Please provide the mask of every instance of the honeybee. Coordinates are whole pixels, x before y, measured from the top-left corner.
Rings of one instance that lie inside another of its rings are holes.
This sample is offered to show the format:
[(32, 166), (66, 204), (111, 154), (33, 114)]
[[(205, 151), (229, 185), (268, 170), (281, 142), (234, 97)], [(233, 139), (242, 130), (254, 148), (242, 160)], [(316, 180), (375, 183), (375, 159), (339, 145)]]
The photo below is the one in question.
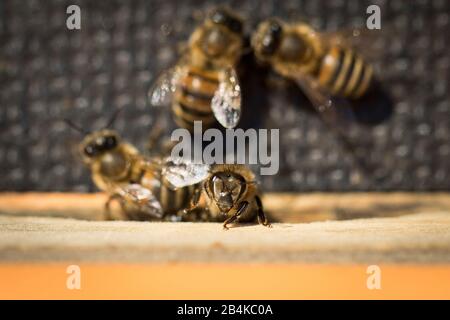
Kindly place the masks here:
[(189, 214), (190, 210), (193, 210), (200, 206), (207, 212), (206, 215), (210, 221), (218, 221), (223, 222), (223, 228), (226, 230), (230, 228), (227, 225), (240, 222), (251, 222), (256, 220), (264, 226), (271, 227), (271, 226), (264, 212), (260, 194), (255, 177), (252, 171), (244, 165), (230, 164), (217, 164), (210, 167), (208, 175), (197, 189), (192, 199), (190, 208), (185, 210), (185, 214)]
[(366, 32), (365, 30), (352, 29), (333, 33), (319, 33), (306, 23), (286, 23), (274, 17), (260, 23), (252, 36), (251, 45), (258, 60), (269, 64), (277, 73), (297, 83), (309, 100), (322, 119), (337, 136), (340, 140), (345, 150), (354, 156), (358, 167), (368, 174), (370, 170), (367, 163), (357, 155), (348, 130), (350, 125), (356, 123), (356, 116), (350, 101), (358, 99), (365, 95), (374, 82), (374, 71), (373, 66), (365, 61), (360, 51), (368, 52), (363, 47), (370, 47), (369, 39), (373, 40), (380, 35), (375, 31)]
[(196, 28), (189, 39), (186, 51), (175, 66), (162, 74), (150, 90), (148, 96), (150, 105), (156, 107), (171, 108), (177, 125), (192, 130), (194, 121), (202, 121), (204, 127), (211, 127), (216, 119), (224, 128), (234, 128), (239, 121), (241, 110), (241, 90), (235, 66), (243, 52), (244, 41), (242, 19), (230, 10), (225, 8), (217, 8), (210, 12), (201, 25)]
[[(297, 82), (314, 104), (326, 105), (332, 96), (352, 99), (356, 99), (364, 95), (370, 86), (374, 75), (373, 68), (352, 46), (351, 37), (345, 37), (337, 33), (321, 33), (317, 32), (305, 23), (288, 24), (274, 18), (261, 22), (252, 38), (252, 46), (258, 59), (269, 63), (276, 72)], [(352, 30), (355, 39), (359, 39), (355, 36), (361, 31), (356, 29)]]
[[(205, 178), (208, 171), (207, 167), (175, 159), (154, 157), (146, 158), (132, 145), (123, 141), (116, 131), (107, 128), (90, 133), (85, 132), (86, 136), (80, 144), (79, 149), (84, 163), (91, 171), (93, 181), (98, 188), (108, 194), (109, 198), (105, 205), (105, 215), (107, 219), (112, 219), (111, 208), (111, 203), (117, 200), (121, 207), (123, 216), (130, 220), (165, 220), (176, 221), (181, 220), (183, 211), (189, 204), (197, 184)], [(80, 131), (79, 127), (66, 120), (72, 127)], [(196, 177), (191, 177), (194, 171)]]

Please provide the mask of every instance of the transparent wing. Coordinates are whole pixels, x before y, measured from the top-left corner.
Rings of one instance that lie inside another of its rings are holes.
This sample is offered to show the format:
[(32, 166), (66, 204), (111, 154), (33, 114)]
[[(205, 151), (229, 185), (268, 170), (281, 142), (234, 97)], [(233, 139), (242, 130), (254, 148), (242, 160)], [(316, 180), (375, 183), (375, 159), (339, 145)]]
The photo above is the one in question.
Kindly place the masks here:
[(162, 176), (171, 184), (174, 189), (188, 186), (196, 184), (206, 179), (209, 173), (210, 166), (205, 164), (196, 164), (192, 162), (185, 160), (181, 158), (173, 158), (171, 157), (166, 159), (162, 172)]
[(177, 66), (164, 72), (159, 76), (154, 84), (150, 89), (148, 93), (148, 101), (150, 106), (155, 107), (170, 107), (171, 103), (172, 103), (173, 95), (176, 90), (178, 86), (179, 81), (185, 71), (185, 68), (181, 66)]
[[(298, 23), (305, 23), (312, 26), (316, 31), (320, 33), (321, 37), (325, 42), (336, 42), (344, 46), (348, 46), (353, 48), (361, 54), (365, 58), (372, 62), (378, 61), (379, 57), (384, 55), (387, 47), (392, 46), (392, 41), (399, 33), (399, 29), (396, 25), (397, 21), (387, 21), (381, 20), (381, 29), (376, 29), (372, 30), (367, 28), (365, 21), (361, 24), (353, 26), (347, 26), (343, 28), (333, 28), (333, 30), (323, 30), (322, 20), (305, 15), (294, 9), (289, 12), (287, 21), (293, 24)], [(398, 39), (396, 39), (396, 43), (399, 43)]]
[(341, 99), (334, 97), (319, 85), (314, 79), (309, 76), (301, 74), (295, 78), (296, 81), (310, 101), (317, 112), (327, 124), (341, 131), (347, 129), (349, 124), (355, 120), (354, 114), (349, 103), (346, 99)]
[(130, 201), (137, 205), (141, 211), (145, 213), (154, 218), (163, 218), (163, 212), (162, 207), (160, 203), (153, 194), (150, 190), (138, 184), (130, 184), (123, 187), (118, 187), (117, 193), (125, 199)]
[(326, 32), (321, 34), (322, 39), (327, 43), (332, 43), (353, 48), (364, 57), (371, 61), (375, 61), (385, 53), (386, 43), (391, 38), (394, 33), (395, 29), (393, 25), (382, 25), (381, 29), (376, 29), (372, 30), (365, 27), (356, 27), (348, 28), (334, 32)]
[(140, 160), (139, 165), (141, 169), (148, 171), (156, 172), (161, 170), (163, 166), (163, 160), (162, 158), (157, 156), (147, 157), (142, 156), (139, 160)]
[(238, 124), (241, 113), (241, 90), (235, 69), (229, 68), (222, 73), (219, 87), (213, 97), (211, 106), (216, 119), (224, 128), (234, 128)]
[(325, 89), (321, 88), (315, 80), (306, 75), (296, 77), (296, 81), (310, 101), (314, 108), (325, 123), (335, 134), (346, 151), (350, 153), (355, 161), (358, 167), (367, 174), (371, 173), (368, 163), (357, 154), (356, 147), (349, 136), (349, 129), (351, 125), (355, 125), (356, 118), (351, 108), (351, 106), (346, 99), (341, 99), (331, 96)]

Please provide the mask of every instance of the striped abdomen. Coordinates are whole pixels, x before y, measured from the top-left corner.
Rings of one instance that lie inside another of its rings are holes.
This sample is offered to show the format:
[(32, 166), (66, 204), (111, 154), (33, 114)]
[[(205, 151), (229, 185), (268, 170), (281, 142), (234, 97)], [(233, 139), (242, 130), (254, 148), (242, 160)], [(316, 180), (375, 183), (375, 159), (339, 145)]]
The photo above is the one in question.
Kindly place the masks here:
[(160, 181), (155, 172), (147, 171), (142, 174), (139, 183), (150, 190), (154, 195), (161, 205), (164, 215), (175, 215), (181, 210), (188, 208), (191, 200), (197, 187), (197, 185), (188, 186), (174, 190), (169, 187), (170, 183), (163, 178)]
[(333, 46), (329, 50), (327, 54), (323, 57), (321, 65), (319, 66), (318, 75), (319, 84), (329, 90), (334, 95), (353, 99), (357, 99), (366, 93), (372, 80), (373, 74), (373, 70), (372, 66), (366, 63), (355, 51), (337, 46)]
[(192, 199), (196, 186), (194, 185), (176, 189), (176, 190), (171, 189), (162, 183), (161, 186), (155, 196), (159, 199), (165, 215), (176, 215), (181, 210), (188, 208), (190, 204), (190, 200)]
[(178, 125), (185, 128), (192, 129), (194, 121), (202, 121), (203, 126), (209, 127), (215, 120), (211, 107), (211, 101), (219, 85), (219, 73), (216, 71), (206, 71), (199, 68), (189, 67), (188, 71), (184, 77), (179, 82), (180, 86), (175, 95), (173, 106), (172, 106), (176, 121)]

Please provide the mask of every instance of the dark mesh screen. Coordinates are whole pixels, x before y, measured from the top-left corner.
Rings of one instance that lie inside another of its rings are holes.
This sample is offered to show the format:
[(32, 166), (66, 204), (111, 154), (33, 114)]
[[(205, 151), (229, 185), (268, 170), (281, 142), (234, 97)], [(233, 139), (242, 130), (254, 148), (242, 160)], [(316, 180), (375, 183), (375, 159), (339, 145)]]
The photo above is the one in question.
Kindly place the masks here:
[[(102, 127), (116, 108), (124, 107), (115, 127), (129, 140), (143, 149), (154, 118), (146, 106), (145, 91), (158, 73), (176, 61), (178, 43), (187, 38), (195, 25), (198, 14), (203, 9), (214, 5), (215, 1), (144, 1), (46, 1), (2, 0), (0, 4), (0, 135), (0, 190), (81, 191), (94, 190), (88, 173), (74, 153), (74, 147), (80, 136), (56, 119), (67, 117), (88, 128)], [(319, 29), (330, 30), (365, 24), (367, 6), (373, 3), (380, 5), (382, 12), (382, 27), (391, 30), (379, 44), (383, 50), (376, 61), (384, 93), (373, 94), (375, 100), (386, 99), (375, 108), (362, 107), (359, 111), (360, 126), (349, 129), (359, 158), (366, 160), (370, 173), (357, 180), (355, 162), (333, 133), (321, 122), (299, 90), (292, 84), (255, 65), (250, 57), (243, 59), (244, 127), (280, 128), (281, 145), (280, 174), (263, 178), (264, 189), (275, 191), (422, 190), (448, 190), (450, 186), (450, 110), (449, 85), (450, 45), (448, 39), (450, 32), (450, 2), (446, 0), (401, 0), (377, 1), (311, 0), (261, 1), (229, 1), (230, 7), (247, 16), (250, 27), (260, 19), (273, 15), (294, 19), (302, 15)], [(66, 27), (66, 7), (71, 4), (79, 4), (82, 11), (82, 31), (69, 31)], [(377, 126), (362, 123), (375, 122)]]

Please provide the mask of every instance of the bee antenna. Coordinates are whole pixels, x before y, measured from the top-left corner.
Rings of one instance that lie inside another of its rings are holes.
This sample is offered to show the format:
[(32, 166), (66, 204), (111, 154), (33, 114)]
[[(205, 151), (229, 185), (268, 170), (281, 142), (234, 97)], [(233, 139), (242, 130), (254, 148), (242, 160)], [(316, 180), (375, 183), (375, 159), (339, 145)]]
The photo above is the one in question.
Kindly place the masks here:
[(86, 135), (90, 133), (89, 132), (72, 122), (71, 120), (67, 119), (62, 119), (67, 125), (73, 129), (78, 132)]
[(107, 129), (108, 127), (108, 129), (112, 127), (117, 119), (118, 115), (122, 112), (123, 108), (116, 110), (112, 116), (111, 117), (106, 127)]

